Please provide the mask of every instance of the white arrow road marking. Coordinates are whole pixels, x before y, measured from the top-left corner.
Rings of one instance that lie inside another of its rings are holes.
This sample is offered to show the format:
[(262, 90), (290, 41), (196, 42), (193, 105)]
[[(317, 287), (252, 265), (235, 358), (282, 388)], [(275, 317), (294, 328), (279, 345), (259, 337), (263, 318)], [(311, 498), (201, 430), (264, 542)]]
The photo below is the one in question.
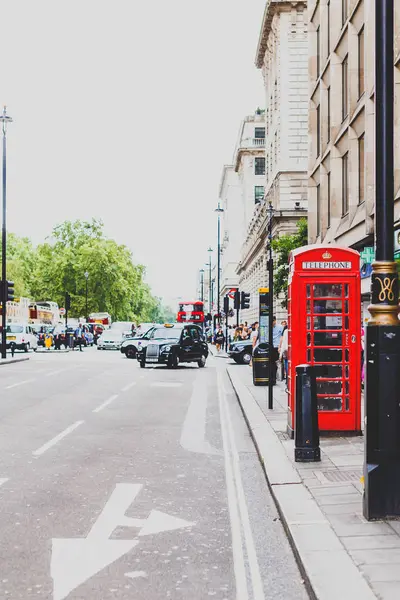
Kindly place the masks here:
[[(148, 519), (138, 519), (127, 517), (125, 513), (143, 487), (143, 484), (117, 484), (105, 506), (86, 538), (69, 538), (65, 539), (53, 538), (52, 543), (51, 574), (54, 584), (54, 600), (63, 600), (75, 589), (101, 570), (114, 562), (127, 553), (139, 543), (138, 539), (132, 540), (109, 540), (110, 536), (117, 527), (135, 527), (140, 529), (138, 536), (148, 535), (191, 526), (195, 524), (155, 510), (151, 511)], [(132, 572), (125, 575), (134, 578), (148, 575), (143, 572)]]
[(67, 428), (62, 432), (53, 438), (48, 442), (32, 453), (35, 456), (39, 456), (41, 455), (73, 431), (82, 424), (85, 422), (83, 421), (77, 421), (72, 425)]
[(221, 451), (213, 447), (209, 442), (205, 440), (206, 428), (207, 406), (207, 387), (204, 379), (197, 377), (194, 383), (193, 392), (190, 401), (189, 407), (187, 412), (182, 430), (180, 441), (181, 446), (187, 451), (205, 454), (222, 455)]
[(182, 528), (190, 527), (196, 524), (193, 522), (189, 522), (156, 510), (152, 510), (148, 518), (144, 523), (144, 525), (140, 531), (139, 536), (149, 535), (166, 531), (170, 531)]

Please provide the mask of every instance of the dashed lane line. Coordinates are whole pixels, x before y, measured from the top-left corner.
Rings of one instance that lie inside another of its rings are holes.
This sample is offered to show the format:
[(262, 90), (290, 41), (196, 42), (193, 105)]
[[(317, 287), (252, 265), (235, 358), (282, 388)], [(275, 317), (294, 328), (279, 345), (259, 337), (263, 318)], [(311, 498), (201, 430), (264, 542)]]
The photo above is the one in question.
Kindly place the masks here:
[(101, 411), (114, 401), (118, 396), (119, 395), (114, 395), (100, 405), (91, 412), (97, 413)]
[(36, 450), (32, 452), (33, 456), (40, 456), (48, 450), (55, 445), (78, 427), (84, 423), (84, 421), (77, 421), (59, 434), (53, 438), (48, 442)]
[(35, 379), (30, 379), (26, 380), (20, 381), (11, 385), (5, 387), (5, 389), (11, 389), (25, 384), (30, 383), (35, 381)]
[(125, 392), (132, 388), (132, 387), (136, 385), (136, 381), (135, 381), (133, 382), (132, 382), (128, 384), (120, 390), (122, 391), (120, 392)]

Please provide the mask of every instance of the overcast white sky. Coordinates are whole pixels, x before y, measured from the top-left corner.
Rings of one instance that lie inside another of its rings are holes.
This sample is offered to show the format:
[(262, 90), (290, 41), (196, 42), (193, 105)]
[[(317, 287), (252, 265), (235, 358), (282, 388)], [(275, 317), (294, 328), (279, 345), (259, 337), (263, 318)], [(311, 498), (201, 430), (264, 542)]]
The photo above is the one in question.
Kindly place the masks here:
[(223, 165), (231, 161), (241, 119), (263, 104), (262, 76), (253, 65), (265, 0), (70, 0), (66, 2), (51, 0), (4, 0), (0, 40), (1, 64), (0, 104), (6, 104), (14, 121), (8, 132), (8, 230), (31, 237), (35, 243), (42, 241), (56, 224), (66, 219), (103, 218), (107, 235), (131, 247), (135, 260), (147, 266), (147, 279), (155, 293), (166, 298), (194, 296), (196, 270), (208, 260), (207, 247), (216, 245), (216, 215), (212, 212), (218, 201), (218, 188)]

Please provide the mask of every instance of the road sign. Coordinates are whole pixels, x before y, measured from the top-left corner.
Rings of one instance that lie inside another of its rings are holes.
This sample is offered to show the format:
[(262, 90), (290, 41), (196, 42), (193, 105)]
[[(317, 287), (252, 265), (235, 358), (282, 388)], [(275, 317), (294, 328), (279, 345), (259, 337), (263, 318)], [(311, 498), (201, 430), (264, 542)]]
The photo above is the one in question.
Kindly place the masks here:
[(64, 308), (59, 308), (59, 314), (61, 315), (65, 315), (66, 311), (66, 309)]
[(139, 529), (139, 533), (134, 537), (141, 537), (192, 526), (196, 524), (152, 509), (147, 519), (137, 519), (125, 516), (126, 512), (143, 487), (142, 484), (122, 484), (116, 486), (105, 506), (86, 538), (56, 538), (52, 540), (51, 573), (54, 583), (53, 600), (64, 600), (75, 589), (103, 569), (123, 556), (140, 543), (136, 540), (109, 539), (116, 527), (130, 527)]

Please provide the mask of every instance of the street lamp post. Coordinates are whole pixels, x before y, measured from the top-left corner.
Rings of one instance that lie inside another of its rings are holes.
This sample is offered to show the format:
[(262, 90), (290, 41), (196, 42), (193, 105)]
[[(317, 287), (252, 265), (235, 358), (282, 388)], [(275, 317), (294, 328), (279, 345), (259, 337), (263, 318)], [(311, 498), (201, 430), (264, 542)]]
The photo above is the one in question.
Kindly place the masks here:
[(376, 255), (371, 278), (371, 304), (369, 308), (371, 315), (366, 331), (366, 431), (364, 474), (365, 487), (363, 502), (364, 516), (368, 519), (382, 519), (392, 516), (400, 516), (400, 418), (399, 401), (400, 379), (400, 322), (398, 316), (399, 283), (394, 254), (394, 27), (394, 0), (375, 0), (375, 137), (376, 141), (375, 156), (376, 189), (375, 210), (375, 247)]
[(86, 321), (88, 322), (89, 319), (88, 314), (88, 281), (89, 275), (88, 271), (85, 271), (84, 276), (85, 276), (86, 284)]
[(200, 269), (200, 279), (201, 279), (200, 283), (201, 287), (201, 291), (200, 298), (203, 303), (204, 299), (204, 269)]
[(212, 313), (212, 270), (211, 255), (213, 251), (214, 250), (210, 247), (208, 248), (209, 256), (209, 310), (210, 316)]
[(269, 283), (269, 310), (268, 333), (269, 354), (270, 358), (269, 363), (269, 372), (268, 395), (268, 408), (273, 410), (273, 378), (274, 374), (273, 365), (273, 301), (273, 283), (274, 285), (273, 276), (274, 276), (273, 269), (272, 238), (272, 229), (273, 215), (274, 213), (272, 204), (270, 201), (268, 209), (268, 217), (269, 215), (268, 226), (267, 247), (269, 254), (267, 263)]
[(217, 235), (217, 305), (218, 323), (220, 323), (220, 258), (221, 254), (220, 233), (220, 220), (221, 214), (224, 210), (218, 202), (218, 206), (215, 210), (218, 216)]
[(6, 136), (8, 123), (12, 122), (12, 118), (6, 114), (6, 106), (4, 106), (3, 112), (0, 118), (1, 123), (2, 121), (3, 141), (3, 152), (2, 175), (2, 198), (3, 202), (2, 209), (2, 284), (2, 291), (2, 328), (1, 351), (1, 355), (4, 360), (6, 357), (6, 314), (7, 292), (7, 280), (6, 257), (7, 248), (6, 229), (6, 149)]

